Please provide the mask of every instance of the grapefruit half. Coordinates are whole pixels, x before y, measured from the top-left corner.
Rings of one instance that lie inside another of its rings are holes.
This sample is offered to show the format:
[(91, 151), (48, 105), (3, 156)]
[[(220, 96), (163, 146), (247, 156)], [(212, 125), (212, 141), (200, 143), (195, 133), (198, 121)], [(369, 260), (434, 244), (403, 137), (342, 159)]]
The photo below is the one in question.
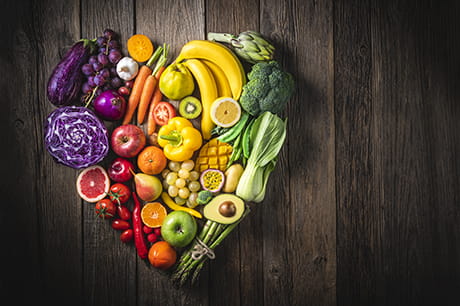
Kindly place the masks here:
[(96, 165), (95, 166), (91, 166), (83, 170), (79, 175), (76, 183), (77, 191), (80, 197), (87, 202), (94, 203), (105, 198), (106, 197), (110, 187), (110, 180), (108, 175), (105, 169), (100, 166)]

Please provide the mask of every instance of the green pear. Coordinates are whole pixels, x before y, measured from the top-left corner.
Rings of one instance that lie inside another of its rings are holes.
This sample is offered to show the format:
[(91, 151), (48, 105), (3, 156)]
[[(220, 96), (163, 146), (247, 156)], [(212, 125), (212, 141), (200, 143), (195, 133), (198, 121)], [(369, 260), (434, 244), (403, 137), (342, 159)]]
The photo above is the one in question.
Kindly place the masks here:
[(135, 186), (137, 195), (144, 201), (153, 201), (159, 198), (163, 190), (162, 182), (155, 176), (142, 173), (136, 173), (138, 174), (133, 173), (134, 175)]

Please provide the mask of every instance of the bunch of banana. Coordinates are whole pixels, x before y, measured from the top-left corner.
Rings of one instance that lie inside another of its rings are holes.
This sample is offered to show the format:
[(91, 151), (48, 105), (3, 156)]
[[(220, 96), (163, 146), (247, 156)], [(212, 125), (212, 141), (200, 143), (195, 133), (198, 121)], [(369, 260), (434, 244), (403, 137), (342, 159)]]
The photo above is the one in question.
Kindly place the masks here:
[(242, 64), (236, 56), (231, 50), (219, 43), (203, 40), (193, 40), (184, 45), (179, 55), (176, 60), (176, 63), (183, 62), (192, 74), (195, 79), (200, 91), (201, 99), (203, 108), (201, 125), (201, 129), (204, 139), (209, 140), (211, 137), (211, 130), (215, 127), (211, 119), (210, 111), (212, 103), (219, 97), (230, 97), (237, 101), (241, 94), (243, 87), (246, 82), (246, 76)]

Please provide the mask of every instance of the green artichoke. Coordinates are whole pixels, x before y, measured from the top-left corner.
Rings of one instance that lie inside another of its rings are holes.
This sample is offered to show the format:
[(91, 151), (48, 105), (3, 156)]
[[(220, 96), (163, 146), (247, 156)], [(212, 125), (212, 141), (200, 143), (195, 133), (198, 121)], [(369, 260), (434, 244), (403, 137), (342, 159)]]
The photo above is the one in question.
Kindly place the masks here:
[(208, 40), (213, 41), (222, 42), (230, 44), (235, 53), (244, 60), (250, 63), (254, 64), (258, 62), (264, 62), (272, 60), (274, 56), (274, 46), (264, 38), (260, 33), (253, 31), (246, 31), (241, 33), (237, 36), (232, 34), (222, 33), (208, 33)]

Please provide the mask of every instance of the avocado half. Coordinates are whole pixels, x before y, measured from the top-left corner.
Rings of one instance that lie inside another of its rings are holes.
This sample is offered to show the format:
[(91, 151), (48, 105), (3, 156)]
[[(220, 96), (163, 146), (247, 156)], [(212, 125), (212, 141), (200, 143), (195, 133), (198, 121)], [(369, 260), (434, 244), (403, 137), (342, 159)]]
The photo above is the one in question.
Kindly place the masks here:
[(211, 200), (204, 208), (203, 214), (207, 219), (223, 224), (230, 224), (238, 221), (241, 217), (245, 209), (244, 201), (236, 195), (230, 194), (220, 194)]

